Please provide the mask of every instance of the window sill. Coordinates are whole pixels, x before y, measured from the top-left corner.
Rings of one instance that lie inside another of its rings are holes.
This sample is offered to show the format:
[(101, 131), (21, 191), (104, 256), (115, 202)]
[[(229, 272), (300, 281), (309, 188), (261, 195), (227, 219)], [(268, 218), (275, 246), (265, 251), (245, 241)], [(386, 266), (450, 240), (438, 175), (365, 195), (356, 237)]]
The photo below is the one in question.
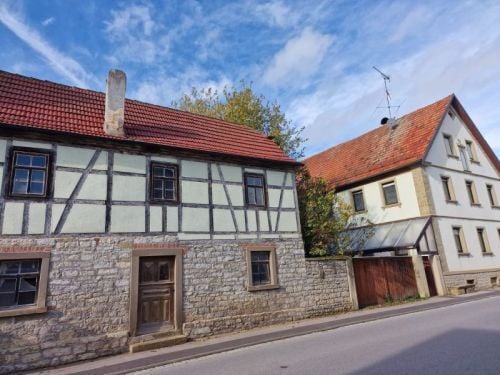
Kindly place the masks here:
[(481, 204), (479, 203), (471, 203), (471, 206), (476, 207), (481, 207)]
[(8, 317), (19, 316), (24, 315), (39, 314), (47, 312), (47, 307), (27, 306), (25, 307), (20, 307), (5, 309), (0, 309), (0, 318), (3, 317)]
[(247, 291), (252, 292), (256, 291), (265, 290), (279, 289), (281, 287), (277, 284), (268, 284), (266, 285), (252, 286), (248, 286), (247, 289)]
[(492, 205), (491, 208), (496, 209), (500, 209), (500, 206), (496, 205)]
[(453, 158), (458, 160), (459, 158), (459, 156), (457, 155), (451, 154), (447, 154), (448, 157)]
[(477, 160), (475, 160), (471, 159), (470, 162), (477, 165), (480, 165), (480, 162)]
[(456, 200), (446, 200), (446, 203), (458, 205), (458, 201)]
[(482, 255), (485, 256), (494, 256), (494, 253), (490, 251), (488, 252), (482, 252)]
[(396, 203), (385, 205), (382, 206), (383, 209), (388, 208), (396, 207), (400, 207), (401, 205), (401, 203), (399, 202), (397, 203)]
[(367, 213), (367, 212), (366, 208), (365, 210), (355, 211), (352, 213), (355, 215), (363, 214)]
[(458, 253), (458, 256), (461, 257), (472, 257), (472, 255), (468, 252), (464, 252), (462, 253)]

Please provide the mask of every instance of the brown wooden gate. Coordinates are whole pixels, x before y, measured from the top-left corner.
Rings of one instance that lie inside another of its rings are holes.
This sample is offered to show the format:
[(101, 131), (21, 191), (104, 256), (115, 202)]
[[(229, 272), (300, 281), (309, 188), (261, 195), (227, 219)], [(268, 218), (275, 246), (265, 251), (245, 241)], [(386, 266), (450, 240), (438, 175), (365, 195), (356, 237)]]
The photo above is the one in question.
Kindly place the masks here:
[(425, 272), (429, 290), (430, 297), (438, 295), (434, 277), (431, 262), (429, 258), (429, 256), (423, 256), (422, 258)]
[(369, 257), (365, 258), (353, 258), (353, 264), (359, 307), (381, 304), (389, 300), (402, 300), (409, 297), (418, 296), (418, 290), (412, 261), (410, 257)]

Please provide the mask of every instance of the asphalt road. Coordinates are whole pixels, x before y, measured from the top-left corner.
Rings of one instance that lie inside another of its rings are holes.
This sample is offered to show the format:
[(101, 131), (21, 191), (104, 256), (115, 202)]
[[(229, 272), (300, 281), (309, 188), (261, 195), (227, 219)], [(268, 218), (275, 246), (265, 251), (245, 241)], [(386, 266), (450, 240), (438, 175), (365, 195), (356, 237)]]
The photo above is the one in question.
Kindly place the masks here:
[(142, 375), (191, 375), (195, 374), (218, 375), (275, 374), (284, 375), (307, 374), (454, 374), (472, 374), (477, 375), (500, 374), (500, 296), (477, 301), (344, 327), (329, 331), (267, 343), (155, 368), (135, 373)]

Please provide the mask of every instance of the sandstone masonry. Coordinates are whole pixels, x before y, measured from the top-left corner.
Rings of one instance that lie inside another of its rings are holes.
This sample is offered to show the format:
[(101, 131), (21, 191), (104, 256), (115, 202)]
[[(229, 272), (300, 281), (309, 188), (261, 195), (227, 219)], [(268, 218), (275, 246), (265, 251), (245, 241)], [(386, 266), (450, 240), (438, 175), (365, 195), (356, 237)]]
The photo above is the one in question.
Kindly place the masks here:
[(317, 261), (305, 260), (302, 241), (294, 239), (255, 242), (273, 244), (276, 248), (279, 289), (247, 292), (247, 266), (241, 241), (229, 240), (177, 241), (173, 236), (119, 236), (85, 237), (69, 237), (39, 238), (12, 238), (0, 240), (0, 248), (16, 247), (50, 247), (51, 252), (46, 305), (48, 309), (46, 313), (0, 318), (0, 373), (16, 372), (47, 366), (51, 366), (128, 351), (130, 339), (129, 310), (132, 252), (134, 245), (148, 243), (180, 245), (184, 250), (183, 260), (182, 329), (184, 334), (193, 338), (248, 329), (255, 327), (307, 318), (351, 309), (353, 304), (349, 287), (347, 261), (334, 259)]

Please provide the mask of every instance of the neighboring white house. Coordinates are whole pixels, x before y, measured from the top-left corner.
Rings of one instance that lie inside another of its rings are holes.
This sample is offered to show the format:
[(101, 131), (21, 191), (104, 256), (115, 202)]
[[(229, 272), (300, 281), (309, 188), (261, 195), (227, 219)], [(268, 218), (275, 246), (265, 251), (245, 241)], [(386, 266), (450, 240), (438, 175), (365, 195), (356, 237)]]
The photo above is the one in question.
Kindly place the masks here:
[(500, 198), (499, 161), (455, 96), (451, 95), (435, 103), (419, 109), (396, 120), (383, 119), (381, 126), (357, 138), (334, 147), (307, 159), (305, 163), (313, 176), (325, 178), (345, 200), (352, 204), (356, 216), (366, 217), (375, 224), (374, 236), (363, 245), (364, 254), (372, 253), (397, 255), (410, 254), (415, 251), (432, 259), (439, 255), (442, 271), (437, 266), (433, 267), (438, 293), (440, 288), (440, 281), (448, 287), (474, 283), (481, 289), (500, 284)]

